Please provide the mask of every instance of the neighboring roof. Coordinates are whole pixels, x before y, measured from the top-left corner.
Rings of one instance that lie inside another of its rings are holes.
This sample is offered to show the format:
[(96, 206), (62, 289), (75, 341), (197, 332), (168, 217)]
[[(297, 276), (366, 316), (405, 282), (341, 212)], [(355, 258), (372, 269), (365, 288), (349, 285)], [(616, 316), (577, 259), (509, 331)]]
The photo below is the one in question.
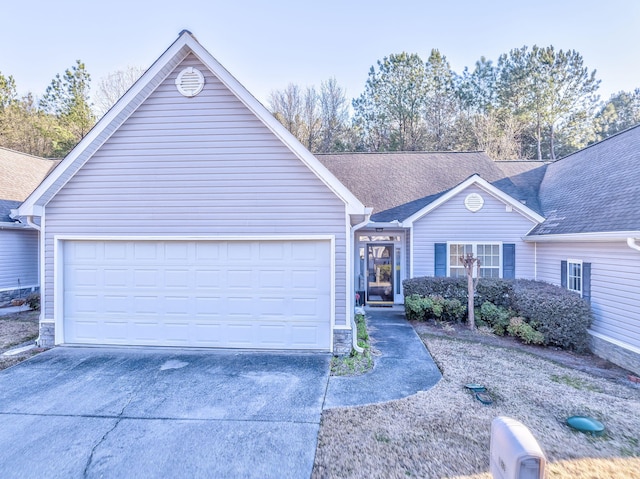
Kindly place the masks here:
[[(371, 219), (378, 222), (403, 221), (470, 177), (475, 174), (512, 196), (515, 200), (525, 202), (528, 207), (538, 212), (537, 188), (544, 173), (544, 163), (537, 161), (493, 161), (483, 152), (389, 152), (385, 153), (363, 153), (317, 154), (316, 156), (342, 183), (354, 193), (363, 204), (374, 209)], [(511, 176), (511, 180), (505, 180), (505, 176)]]
[(640, 209), (637, 204), (638, 194), (640, 190), (640, 124), (550, 164), (540, 187), (540, 198), (542, 208), (546, 221), (534, 229), (529, 235), (560, 235), (603, 232), (640, 231)]
[(107, 113), (69, 154), (62, 162), (59, 168), (28, 197), (20, 208), (19, 215), (42, 215), (42, 209), (124, 122), (149, 96), (186, 56), (192, 53), (298, 158), (331, 190), (344, 202), (349, 213), (365, 214), (365, 206), (327, 169), (254, 97), (201, 45), (189, 31), (183, 30), (175, 41)]
[(13, 222), (9, 217), (10, 210), (19, 206), (36, 188), (56, 165), (59, 162), (0, 147), (0, 222)]

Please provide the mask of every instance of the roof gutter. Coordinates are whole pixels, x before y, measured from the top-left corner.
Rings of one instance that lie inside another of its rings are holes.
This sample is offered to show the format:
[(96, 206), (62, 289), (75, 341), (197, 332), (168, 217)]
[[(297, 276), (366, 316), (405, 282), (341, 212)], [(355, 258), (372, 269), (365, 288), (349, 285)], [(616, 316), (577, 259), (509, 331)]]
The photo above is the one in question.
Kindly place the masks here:
[[(19, 209), (12, 209), (9, 216), (16, 221), (16, 223), (21, 225), (19, 227), (25, 228), (26, 226), (20, 220)], [(33, 215), (29, 215), (25, 217), (26, 219), (26, 225), (38, 231), (42, 230), (39, 225), (33, 222)]]
[(628, 237), (627, 240), (627, 245), (631, 248), (635, 250), (640, 252), (640, 245), (638, 244), (637, 243), (637, 239), (632, 237)]
[[(370, 218), (374, 208), (365, 207), (365, 216), (363, 221), (355, 225), (350, 227), (350, 236), (349, 240), (350, 246), (350, 251), (353, 251), (354, 247), (354, 239), (355, 231), (369, 224)], [(363, 353), (365, 350), (358, 345), (357, 334), (357, 326), (355, 323), (355, 314), (352, 313), (350, 317), (352, 332), (352, 348), (359, 353)], [(353, 264), (348, 267), (353, 268)]]
[(0, 230), (9, 229), (17, 230), (22, 229), (28, 229), (26, 225), (19, 222), (6, 222), (0, 221)]
[(528, 235), (521, 238), (524, 242), (601, 242), (626, 240), (631, 237), (640, 238), (640, 231), (614, 231), (612, 232), (600, 232), (582, 233), (560, 234), (554, 234)]

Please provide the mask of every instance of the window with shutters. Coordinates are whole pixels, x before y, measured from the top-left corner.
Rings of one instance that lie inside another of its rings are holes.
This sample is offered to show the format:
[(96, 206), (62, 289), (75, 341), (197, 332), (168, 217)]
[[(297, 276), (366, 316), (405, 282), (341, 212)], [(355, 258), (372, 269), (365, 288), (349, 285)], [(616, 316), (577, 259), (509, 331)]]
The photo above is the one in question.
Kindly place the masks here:
[[(501, 251), (502, 243), (448, 243), (448, 271), (447, 275), (451, 277), (462, 277), (466, 274), (463, 266), (460, 261), (460, 257), (470, 253), (475, 257), (479, 259), (481, 263), (480, 272), (480, 277), (487, 277), (498, 278), (502, 276)], [(474, 269), (474, 276), (477, 274)]]
[(582, 261), (569, 259), (567, 262), (567, 289), (575, 292), (582, 295), (583, 287)]

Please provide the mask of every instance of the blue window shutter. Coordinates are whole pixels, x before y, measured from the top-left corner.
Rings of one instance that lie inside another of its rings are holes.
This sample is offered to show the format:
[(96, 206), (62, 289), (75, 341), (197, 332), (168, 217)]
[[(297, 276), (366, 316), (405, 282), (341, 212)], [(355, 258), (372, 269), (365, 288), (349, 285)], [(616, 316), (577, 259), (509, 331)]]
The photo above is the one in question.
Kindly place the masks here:
[(446, 276), (447, 252), (447, 247), (446, 243), (434, 243), (435, 273), (435, 277), (442, 277)]
[(590, 303), (591, 297), (591, 263), (582, 263), (582, 297)]
[(561, 285), (564, 289), (568, 287), (567, 280), (567, 261), (561, 261)]
[(503, 279), (515, 279), (515, 244), (503, 244)]

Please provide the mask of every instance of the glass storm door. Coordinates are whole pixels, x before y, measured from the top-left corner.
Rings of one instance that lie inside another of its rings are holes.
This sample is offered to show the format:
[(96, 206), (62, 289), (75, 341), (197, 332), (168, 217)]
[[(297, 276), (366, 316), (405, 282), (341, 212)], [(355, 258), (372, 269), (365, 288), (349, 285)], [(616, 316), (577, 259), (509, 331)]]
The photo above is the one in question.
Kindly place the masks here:
[(386, 245), (374, 244), (367, 244), (367, 250), (368, 254), (367, 258), (367, 301), (371, 303), (394, 303), (394, 276), (393, 272), (394, 254), (394, 246), (391, 244)]

